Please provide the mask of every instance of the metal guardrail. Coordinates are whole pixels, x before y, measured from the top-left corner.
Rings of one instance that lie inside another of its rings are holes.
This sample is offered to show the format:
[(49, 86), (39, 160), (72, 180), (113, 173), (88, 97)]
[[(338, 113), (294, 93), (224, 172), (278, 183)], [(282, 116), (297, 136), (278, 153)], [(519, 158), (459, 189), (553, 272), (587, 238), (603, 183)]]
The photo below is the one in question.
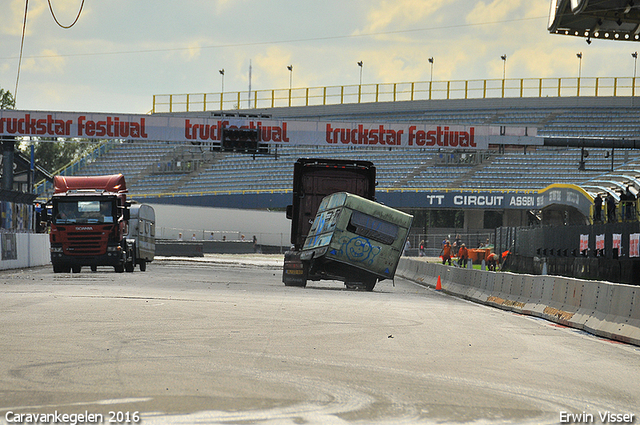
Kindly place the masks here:
[(189, 112), (301, 106), (425, 100), (503, 98), (581, 97), (628, 97), (636, 95), (638, 82), (636, 77), (576, 77), (572, 78), (539, 78), (464, 80), (388, 83), (264, 90), (212, 93), (168, 94), (153, 95), (153, 113)]

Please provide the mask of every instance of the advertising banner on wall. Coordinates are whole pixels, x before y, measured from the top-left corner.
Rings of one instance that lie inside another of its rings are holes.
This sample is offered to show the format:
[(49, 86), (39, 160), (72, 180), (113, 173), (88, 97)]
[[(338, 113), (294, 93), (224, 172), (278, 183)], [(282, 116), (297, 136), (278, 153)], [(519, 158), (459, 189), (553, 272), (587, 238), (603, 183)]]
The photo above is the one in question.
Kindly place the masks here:
[(587, 234), (580, 234), (580, 241), (579, 246), (580, 252), (585, 252), (583, 251), (588, 250), (589, 242), (589, 235)]
[(632, 233), (634, 234), (630, 234), (629, 255), (629, 257), (640, 257), (640, 233)]
[(0, 136), (75, 139), (120, 139), (137, 141), (154, 140), (207, 144), (221, 141), (222, 129), (260, 129), (260, 140), (265, 143), (298, 145), (399, 147), (408, 148), (441, 148), (475, 150), (487, 150), (490, 144), (510, 144), (543, 145), (543, 138), (536, 137), (536, 129), (532, 127), (475, 126), (414, 123), (356, 122), (330, 121), (279, 120), (251, 118), (205, 118), (196, 116), (115, 114), (77, 112), (0, 110)]

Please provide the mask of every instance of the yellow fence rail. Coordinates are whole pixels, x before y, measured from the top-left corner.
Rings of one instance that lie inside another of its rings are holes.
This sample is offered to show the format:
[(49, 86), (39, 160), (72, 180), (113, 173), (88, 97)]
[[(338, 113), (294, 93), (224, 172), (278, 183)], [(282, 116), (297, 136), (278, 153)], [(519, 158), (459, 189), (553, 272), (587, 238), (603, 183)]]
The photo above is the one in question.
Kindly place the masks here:
[(538, 78), (410, 82), (280, 89), (216, 93), (168, 94), (153, 95), (153, 113), (188, 112), (249, 109), (302, 106), (425, 100), (459, 99), (511, 98), (572, 97), (626, 97), (635, 96), (637, 91), (637, 77), (601, 77), (583, 78)]

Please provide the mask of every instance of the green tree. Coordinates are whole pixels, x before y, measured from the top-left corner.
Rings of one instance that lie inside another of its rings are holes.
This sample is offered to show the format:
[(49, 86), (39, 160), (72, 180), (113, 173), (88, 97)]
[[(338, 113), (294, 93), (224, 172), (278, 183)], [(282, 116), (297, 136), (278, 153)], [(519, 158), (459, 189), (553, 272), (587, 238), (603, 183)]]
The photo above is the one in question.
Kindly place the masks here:
[(0, 109), (14, 109), (15, 107), (15, 99), (14, 97), (8, 90), (6, 91), (0, 87)]
[(67, 141), (56, 140), (46, 141), (41, 140), (30, 142), (23, 142), (18, 145), (18, 148), (23, 155), (29, 157), (30, 153), (30, 144), (34, 143), (34, 155), (36, 164), (50, 172), (54, 172), (89, 153), (95, 146), (99, 142), (89, 142)]

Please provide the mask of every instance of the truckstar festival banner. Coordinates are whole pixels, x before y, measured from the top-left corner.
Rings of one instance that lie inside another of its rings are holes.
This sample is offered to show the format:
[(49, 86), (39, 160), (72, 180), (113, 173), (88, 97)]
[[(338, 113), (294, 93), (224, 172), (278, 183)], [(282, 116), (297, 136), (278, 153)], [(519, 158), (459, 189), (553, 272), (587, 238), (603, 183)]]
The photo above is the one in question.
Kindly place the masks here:
[(476, 150), (488, 149), (489, 144), (515, 144), (542, 145), (542, 138), (536, 138), (536, 129), (531, 127), (472, 126), (428, 124), (321, 121), (282, 120), (236, 118), (205, 118), (194, 116), (158, 115), (130, 115), (81, 112), (68, 112), (0, 110), (0, 136), (77, 139), (78, 138), (105, 139), (109, 138), (139, 141), (158, 140), (173, 142), (204, 143), (220, 141), (223, 128), (260, 129), (260, 140), (265, 143), (298, 145), (365, 146), (416, 148), (444, 148)]

